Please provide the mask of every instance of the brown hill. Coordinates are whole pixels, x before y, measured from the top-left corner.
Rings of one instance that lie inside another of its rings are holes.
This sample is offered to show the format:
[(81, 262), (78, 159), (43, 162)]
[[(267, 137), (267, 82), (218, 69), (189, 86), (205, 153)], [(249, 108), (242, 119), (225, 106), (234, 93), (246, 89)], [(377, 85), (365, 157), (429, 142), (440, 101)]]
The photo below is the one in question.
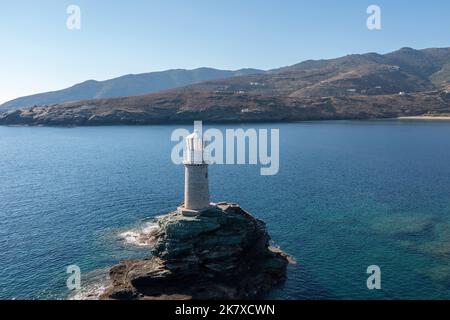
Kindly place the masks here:
[(145, 124), (187, 122), (198, 120), (221, 122), (266, 121), (287, 121), (333, 119), (359, 119), (380, 118), (450, 112), (450, 97), (448, 93), (449, 83), (450, 48), (417, 50), (404, 48), (397, 51), (383, 55), (372, 53), (360, 55), (352, 55), (330, 60), (306, 61), (299, 64), (259, 74), (205, 82), (185, 87), (148, 95), (110, 99), (91, 100), (47, 106), (41, 106), (13, 111), (0, 116), (0, 124), (61, 125)]

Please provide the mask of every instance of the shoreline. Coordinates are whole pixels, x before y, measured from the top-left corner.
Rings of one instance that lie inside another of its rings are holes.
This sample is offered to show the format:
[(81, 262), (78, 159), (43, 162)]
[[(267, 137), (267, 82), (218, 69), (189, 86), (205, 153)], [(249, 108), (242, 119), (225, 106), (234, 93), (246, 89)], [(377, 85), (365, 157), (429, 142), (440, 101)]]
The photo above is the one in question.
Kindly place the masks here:
[(402, 120), (442, 120), (448, 120), (446, 121), (450, 120), (450, 115), (448, 116), (406, 116), (398, 117), (395, 119)]
[[(231, 125), (254, 124), (292, 124), (296, 123), (339, 122), (361, 122), (403, 120), (431, 120), (450, 121), (450, 115), (447, 116), (404, 116), (380, 118), (356, 118), (316, 119), (294, 120), (288, 120), (284, 121), (276, 120), (272, 121), (264, 120), (231, 121), (205, 121), (207, 125), (214, 125), (212, 124), (224, 125), (231, 124)], [(0, 127), (21, 128), (78, 128), (85, 127), (89, 128), (106, 127), (136, 127), (159, 126), (191, 125), (191, 123), (186, 121), (174, 122), (168, 121), (170, 122), (162, 123), (157, 122), (153, 123), (122, 123), (100, 124), (53, 124), (4, 124), (0, 123)]]

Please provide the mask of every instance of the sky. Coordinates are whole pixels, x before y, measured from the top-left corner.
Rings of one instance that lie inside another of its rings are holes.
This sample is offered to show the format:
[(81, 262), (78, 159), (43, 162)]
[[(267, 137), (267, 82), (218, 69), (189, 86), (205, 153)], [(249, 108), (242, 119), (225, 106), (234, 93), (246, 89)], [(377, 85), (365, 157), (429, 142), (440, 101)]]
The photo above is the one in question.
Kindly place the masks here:
[[(225, 0), (45, 0), (3, 0), (0, 5), (0, 103), (21, 96), (42, 92), (58, 90), (89, 79), (103, 80), (127, 74), (148, 72), (179, 68), (212, 67), (222, 69), (254, 68), (269, 69), (290, 65), (309, 59), (331, 58), (353, 53), (377, 52), (386, 53), (406, 46), (419, 49), (429, 47), (450, 47), (450, 0), (410, 0)], [(381, 10), (381, 30), (369, 30), (365, 22), (369, 16), (367, 9), (369, 5), (378, 5)], [(76, 5), (81, 9), (80, 30), (70, 30), (67, 26), (67, 8), (71, 5)]]

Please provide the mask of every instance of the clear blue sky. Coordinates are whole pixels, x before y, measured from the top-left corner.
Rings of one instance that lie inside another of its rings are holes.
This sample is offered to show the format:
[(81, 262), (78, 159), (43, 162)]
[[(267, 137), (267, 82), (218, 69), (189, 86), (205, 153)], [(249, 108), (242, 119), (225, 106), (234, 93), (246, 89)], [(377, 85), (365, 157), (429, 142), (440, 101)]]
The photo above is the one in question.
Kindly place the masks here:
[[(226, 69), (249, 67), (267, 69), (293, 64), (306, 59), (330, 58), (352, 53), (377, 52), (383, 53), (407, 46), (417, 48), (450, 46), (450, 0), (413, 1), (401, 0), (327, 0), (269, 0), (74, 0), (15, 0), (1, 3), (0, 8), (0, 103), (19, 96), (45, 91), (60, 89), (88, 79), (102, 80), (126, 74), (156, 71), (174, 68), (194, 68), (204, 66)], [(371, 4), (380, 5), (382, 12), (382, 31), (370, 31), (366, 28), (367, 8)], [(81, 31), (69, 31), (66, 27), (66, 10), (69, 4), (77, 4), (81, 9)]]

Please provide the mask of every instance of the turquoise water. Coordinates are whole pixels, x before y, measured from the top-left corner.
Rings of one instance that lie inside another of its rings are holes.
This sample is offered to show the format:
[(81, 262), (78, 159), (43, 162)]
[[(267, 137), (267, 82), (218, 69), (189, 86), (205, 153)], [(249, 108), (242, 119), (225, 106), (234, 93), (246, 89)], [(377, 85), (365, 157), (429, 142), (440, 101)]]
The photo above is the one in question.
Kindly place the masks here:
[[(274, 242), (296, 258), (298, 263), (289, 267), (287, 283), (270, 293), (269, 298), (294, 299), (377, 299), (450, 298), (450, 122), (411, 122), (389, 121), (357, 122), (344, 121), (283, 124), (245, 125), (241, 127), (280, 128), (280, 173), (275, 176), (260, 176), (258, 166), (212, 166), (210, 172), (212, 201), (236, 201), (246, 209), (266, 222)], [(39, 128), (17, 127), (0, 127), (0, 298), (63, 298), (69, 293), (66, 287), (66, 266), (76, 263), (85, 275), (102, 270), (124, 258), (145, 256), (148, 250), (124, 244), (117, 235), (140, 224), (148, 218), (175, 209), (183, 197), (183, 168), (172, 164), (170, 159), (172, 126), (146, 126), (140, 127)], [(382, 274), (382, 290), (371, 291), (366, 288), (367, 267), (374, 264), (380, 266)]]

